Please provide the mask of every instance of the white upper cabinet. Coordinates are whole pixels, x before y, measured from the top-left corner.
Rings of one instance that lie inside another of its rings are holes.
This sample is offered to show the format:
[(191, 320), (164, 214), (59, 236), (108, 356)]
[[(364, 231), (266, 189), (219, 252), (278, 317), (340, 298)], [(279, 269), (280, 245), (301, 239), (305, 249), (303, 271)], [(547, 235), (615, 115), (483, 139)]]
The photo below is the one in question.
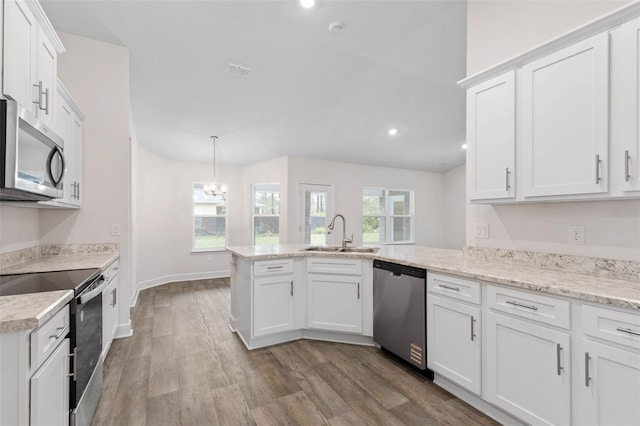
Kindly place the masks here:
[(468, 167), (470, 200), (502, 199), (515, 197), (515, 179), (514, 166), (515, 162), (516, 124), (515, 71), (510, 71), (505, 74), (473, 87), (467, 91), (467, 119)]
[(522, 161), (523, 193), (525, 197), (602, 193), (608, 190), (607, 176), (609, 129), (608, 123), (609, 111), (609, 33), (603, 33), (529, 63), (521, 70), (522, 86)]
[(626, 23), (616, 30), (612, 31), (612, 46), (611, 111), (612, 137), (610, 165), (611, 163), (610, 177), (615, 190), (625, 196), (638, 194), (629, 194), (629, 192), (640, 191), (640, 164), (639, 160), (640, 150), (640, 19), (636, 19)]
[(2, 89), (4, 95), (14, 100), (30, 111), (46, 125), (54, 127), (54, 105), (56, 94), (57, 55), (63, 52), (64, 48), (38, 2), (34, 0), (4, 0), (3, 31), (4, 46), (3, 55), (3, 82)]
[(4, 31), (3, 90), (4, 94), (31, 110), (34, 100), (35, 89), (34, 84), (35, 71), (34, 67), (37, 47), (38, 29), (35, 17), (24, 2), (8, 0), (4, 3)]

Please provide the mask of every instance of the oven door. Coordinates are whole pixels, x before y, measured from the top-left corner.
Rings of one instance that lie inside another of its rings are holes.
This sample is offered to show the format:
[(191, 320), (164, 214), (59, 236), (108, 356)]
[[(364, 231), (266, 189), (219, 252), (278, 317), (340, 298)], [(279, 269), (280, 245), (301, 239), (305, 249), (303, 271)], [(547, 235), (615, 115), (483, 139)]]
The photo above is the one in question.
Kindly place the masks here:
[(72, 345), (75, 359), (74, 380), (71, 384), (71, 397), (70, 404), (73, 409), (78, 406), (95, 370), (101, 361), (102, 343), (102, 293), (106, 285), (105, 278), (101, 276), (75, 298), (75, 309), (72, 308), (73, 316), (72, 320), (75, 330), (72, 330)]

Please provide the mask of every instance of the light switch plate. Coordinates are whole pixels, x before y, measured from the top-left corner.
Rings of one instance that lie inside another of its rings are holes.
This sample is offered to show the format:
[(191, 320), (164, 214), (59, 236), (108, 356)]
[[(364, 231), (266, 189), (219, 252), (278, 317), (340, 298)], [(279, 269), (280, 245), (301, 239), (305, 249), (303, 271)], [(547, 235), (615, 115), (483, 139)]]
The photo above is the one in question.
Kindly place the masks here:
[(489, 224), (485, 223), (476, 223), (476, 238), (480, 238), (485, 239), (489, 238)]
[(111, 235), (114, 236), (120, 236), (121, 231), (120, 230), (120, 224), (116, 223), (115, 224), (111, 224)]

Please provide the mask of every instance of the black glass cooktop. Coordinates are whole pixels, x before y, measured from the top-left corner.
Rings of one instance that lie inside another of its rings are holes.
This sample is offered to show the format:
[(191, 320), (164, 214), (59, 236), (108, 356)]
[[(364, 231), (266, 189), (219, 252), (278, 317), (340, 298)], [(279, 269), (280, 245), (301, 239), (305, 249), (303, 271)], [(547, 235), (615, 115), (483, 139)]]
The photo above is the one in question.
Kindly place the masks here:
[(99, 275), (100, 269), (82, 269), (75, 270), (35, 273), (0, 276), (0, 296), (23, 294), (62, 290), (74, 290), (75, 294), (79, 293), (81, 289), (93, 279)]

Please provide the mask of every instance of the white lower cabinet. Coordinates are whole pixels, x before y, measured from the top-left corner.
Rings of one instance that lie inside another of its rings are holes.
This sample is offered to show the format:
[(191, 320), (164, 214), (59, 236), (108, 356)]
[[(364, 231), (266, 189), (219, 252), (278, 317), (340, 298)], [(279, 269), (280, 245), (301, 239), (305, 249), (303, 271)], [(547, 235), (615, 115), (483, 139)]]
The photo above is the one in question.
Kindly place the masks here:
[(363, 331), (362, 276), (349, 276), (314, 274), (309, 274), (307, 285), (308, 299), (307, 308), (308, 328), (361, 334)]
[(69, 362), (70, 342), (67, 337), (57, 348), (32, 377), (30, 381), (30, 407), (31, 425), (69, 425)]
[(115, 267), (116, 268), (115, 273), (109, 277), (105, 273), (105, 277), (110, 280), (110, 282), (103, 292), (102, 306), (103, 320), (103, 340), (102, 344), (103, 352), (103, 359), (105, 358), (112, 342), (115, 337), (117, 331), (119, 315), (118, 312), (119, 307), (118, 302), (119, 280), (119, 276), (117, 273), (117, 265), (108, 268), (111, 270)]
[(569, 334), (530, 321), (522, 320), (487, 311), (485, 343), (487, 347), (486, 354), (486, 373), (484, 379), (487, 385), (486, 399), (499, 407), (533, 425), (571, 425), (570, 340)]
[(438, 374), (478, 395), (481, 391), (481, 348), (480, 344), (481, 316), (480, 308), (449, 300), (442, 297), (429, 294), (427, 298), (427, 313), (428, 367), (433, 371)]
[(294, 281), (293, 274), (286, 274), (277, 276), (255, 277), (253, 283), (253, 337), (261, 336), (274, 333), (286, 331), (294, 329), (295, 312), (294, 311)]
[(578, 355), (581, 362), (575, 380), (576, 401), (577, 405), (574, 410), (574, 425), (600, 425), (631, 426), (640, 425), (640, 353), (618, 348), (605, 344), (584, 340), (581, 343), (581, 350)]

